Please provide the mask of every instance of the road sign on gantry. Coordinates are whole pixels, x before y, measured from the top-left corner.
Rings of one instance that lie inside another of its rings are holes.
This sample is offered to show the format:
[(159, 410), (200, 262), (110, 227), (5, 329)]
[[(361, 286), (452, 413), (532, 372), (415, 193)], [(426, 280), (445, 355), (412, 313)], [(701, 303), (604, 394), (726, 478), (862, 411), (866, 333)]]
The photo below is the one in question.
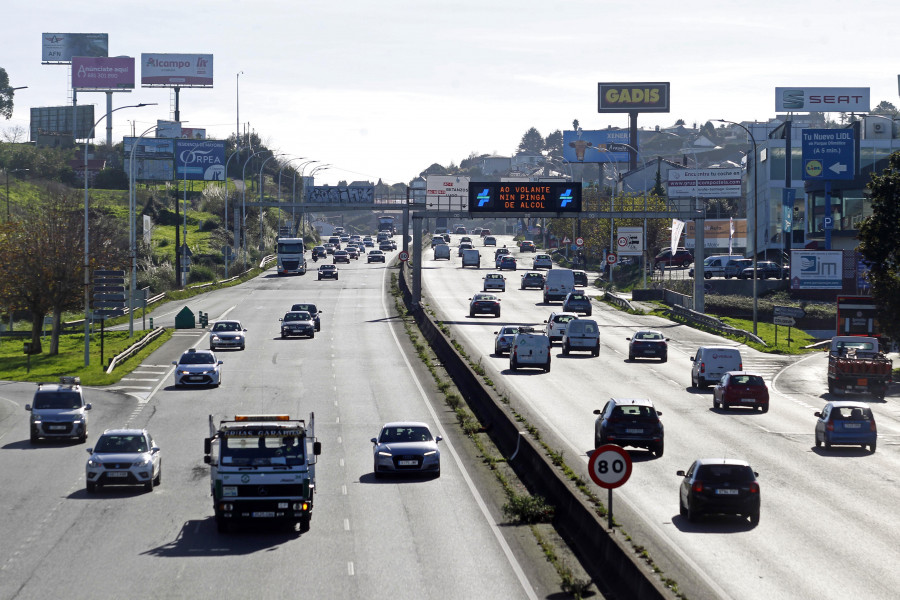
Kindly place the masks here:
[(643, 251), (643, 229), (640, 227), (617, 227), (616, 245), (618, 254), (624, 256), (640, 256)]
[(576, 213), (582, 210), (582, 190), (580, 182), (471, 182), (469, 186), (469, 212), (508, 213), (512, 216), (534, 213)]
[(599, 486), (606, 489), (611, 489), (622, 486), (630, 477), (632, 470), (632, 461), (629, 454), (622, 447), (612, 444), (606, 444), (597, 448), (591, 456), (589, 463), (589, 474), (593, 481)]

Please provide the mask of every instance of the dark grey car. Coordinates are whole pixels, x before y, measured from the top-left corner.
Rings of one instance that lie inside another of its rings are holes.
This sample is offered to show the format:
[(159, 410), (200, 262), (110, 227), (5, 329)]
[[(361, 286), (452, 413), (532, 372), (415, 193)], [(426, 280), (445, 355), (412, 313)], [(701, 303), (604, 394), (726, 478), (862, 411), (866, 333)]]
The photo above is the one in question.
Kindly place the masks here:
[(565, 312), (582, 313), (587, 316), (592, 316), (592, 305), (589, 296), (580, 291), (574, 291), (569, 293), (568, 293), (563, 303), (563, 311)]

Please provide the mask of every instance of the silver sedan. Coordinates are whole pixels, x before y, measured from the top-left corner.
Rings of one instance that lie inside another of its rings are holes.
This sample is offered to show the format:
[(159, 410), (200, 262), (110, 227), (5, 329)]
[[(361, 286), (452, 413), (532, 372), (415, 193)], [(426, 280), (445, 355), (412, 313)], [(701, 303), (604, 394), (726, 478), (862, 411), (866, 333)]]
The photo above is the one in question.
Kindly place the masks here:
[(433, 437), (426, 423), (418, 422), (392, 422), (384, 425), (378, 438), (372, 438), (374, 458), (373, 472), (376, 478), (386, 473), (428, 473), (436, 477), (440, 477), (440, 451), (437, 444), (443, 439), (439, 436)]

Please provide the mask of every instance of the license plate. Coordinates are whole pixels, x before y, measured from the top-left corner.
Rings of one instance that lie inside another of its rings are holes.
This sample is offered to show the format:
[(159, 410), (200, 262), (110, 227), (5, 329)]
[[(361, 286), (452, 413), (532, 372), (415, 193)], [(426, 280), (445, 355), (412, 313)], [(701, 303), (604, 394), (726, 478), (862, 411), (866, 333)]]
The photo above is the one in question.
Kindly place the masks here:
[(204, 378), (201, 376), (190, 376), (186, 378), (188, 379), (186, 380), (195, 381), (200, 381)]
[(736, 489), (726, 488), (724, 489), (717, 489), (715, 493), (718, 495), (738, 495), (740, 490)]
[(112, 478), (124, 478), (128, 477), (128, 472), (124, 471), (110, 471), (112, 472), (107, 472), (107, 477)]
[(644, 350), (643, 353), (646, 354), (654, 354), (656, 353), (655, 350), (650, 349), (648, 350)]
[(755, 403), (756, 401), (756, 399), (752, 398), (743, 398), (742, 397), (741, 402), (748, 403)]
[(845, 423), (844, 426), (845, 429), (859, 429), (861, 428), (861, 424), (857, 423)]
[(626, 429), (626, 433), (631, 434), (641, 434), (645, 431), (642, 429)]
[(860, 386), (867, 386), (868, 382), (867, 378), (859, 378), (857, 381), (857, 385)]
[(418, 464), (418, 461), (414, 460), (402, 460), (398, 461), (398, 466), (414, 466)]
[(250, 517), (257, 518), (275, 518), (275, 511), (261, 511), (259, 512), (252, 512)]
[(61, 425), (48, 425), (47, 428), (49, 430), (65, 430), (67, 426)]

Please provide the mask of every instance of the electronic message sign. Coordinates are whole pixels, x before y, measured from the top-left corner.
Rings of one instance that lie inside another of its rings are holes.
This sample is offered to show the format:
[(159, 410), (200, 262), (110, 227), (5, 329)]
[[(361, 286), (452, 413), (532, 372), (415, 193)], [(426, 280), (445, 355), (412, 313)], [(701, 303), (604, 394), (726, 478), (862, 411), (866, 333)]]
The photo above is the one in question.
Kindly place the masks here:
[(470, 182), (469, 187), (469, 212), (509, 213), (512, 215), (543, 212), (548, 213), (582, 212), (582, 188), (580, 182)]

